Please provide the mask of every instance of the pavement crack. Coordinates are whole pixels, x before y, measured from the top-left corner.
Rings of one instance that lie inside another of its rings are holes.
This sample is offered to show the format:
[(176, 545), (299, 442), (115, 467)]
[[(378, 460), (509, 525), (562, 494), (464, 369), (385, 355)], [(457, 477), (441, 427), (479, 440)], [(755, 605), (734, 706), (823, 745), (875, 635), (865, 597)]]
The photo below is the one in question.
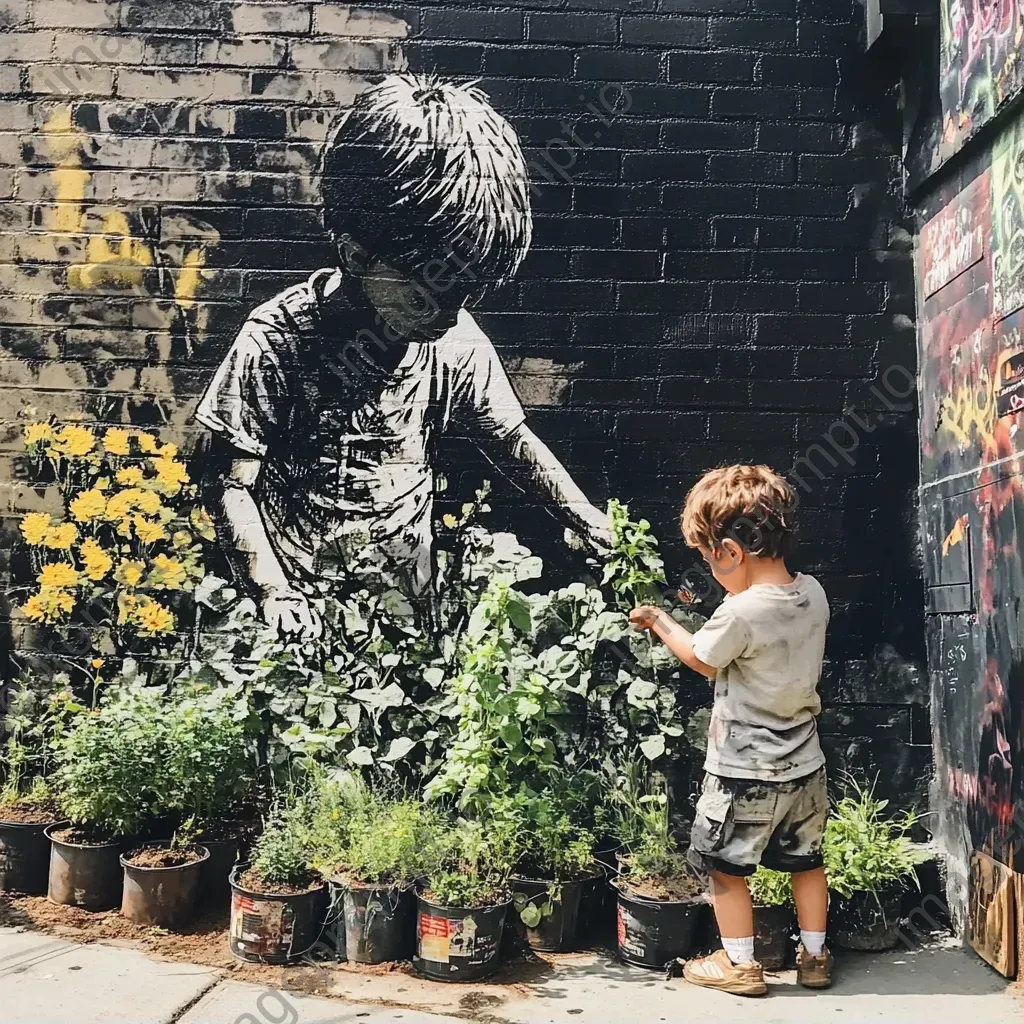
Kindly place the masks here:
[(218, 973), (210, 979), (210, 983), (203, 988), (192, 998), (182, 1005), (165, 1024), (177, 1024), (197, 1003), (222, 982), (223, 978), (222, 974)]

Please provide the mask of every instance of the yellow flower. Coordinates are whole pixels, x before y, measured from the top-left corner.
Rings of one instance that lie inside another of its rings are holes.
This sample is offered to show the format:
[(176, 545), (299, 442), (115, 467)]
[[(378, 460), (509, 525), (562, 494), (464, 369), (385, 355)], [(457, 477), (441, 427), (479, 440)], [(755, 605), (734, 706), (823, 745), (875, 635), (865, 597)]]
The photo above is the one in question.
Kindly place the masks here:
[(53, 623), (61, 621), (63, 617), (73, 610), (75, 603), (74, 597), (66, 591), (58, 588), (42, 587), (38, 593), (29, 597), (20, 610), (29, 620), (40, 622)]
[(166, 554), (159, 554), (152, 561), (152, 570), (148, 582), (155, 585), (161, 585), (170, 590), (176, 590), (180, 589), (185, 580), (186, 573), (184, 565), (178, 560), (169, 558)]
[(211, 542), (216, 540), (216, 535), (213, 521), (205, 509), (200, 506), (195, 506), (190, 513), (190, 521), (193, 527), (201, 538)]
[(45, 565), (37, 578), (42, 588), (65, 588), (78, 586), (80, 582), (80, 575), (74, 567), (65, 562), (58, 562)]
[(84, 571), (88, 578), (95, 582), (102, 580), (109, 572), (113, 564), (111, 557), (94, 538), (87, 538), (80, 547), (80, 552), (84, 562)]
[(192, 542), (192, 536), (185, 531), (176, 531), (172, 537), (172, 543), (176, 549), (181, 549), (189, 546)]
[(138, 585), (141, 580), (145, 567), (141, 561), (133, 560), (124, 560), (119, 564), (115, 574), (115, 580), (130, 587), (134, 587)]
[(20, 525), (21, 531), (27, 543), (34, 546), (38, 546), (42, 544), (50, 527), (51, 517), (48, 513), (28, 513), (23, 518)]
[(113, 495), (107, 502), (105, 517), (111, 521), (120, 521), (126, 518), (133, 508), (137, 506), (138, 499), (144, 492), (136, 488), (130, 488)]
[(44, 545), (48, 548), (55, 550), (69, 550), (74, 542), (78, 539), (78, 529), (74, 524), (68, 523), (55, 526), (48, 530), (44, 539)]
[(72, 515), (77, 521), (84, 523), (90, 522), (104, 515), (106, 507), (106, 498), (100, 490), (94, 488), (82, 492), (71, 502), (69, 507)]
[(104, 435), (103, 442), (103, 447), (107, 453), (118, 456), (128, 456), (130, 451), (129, 445), (131, 436), (128, 430), (114, 427), (107, 430)]
[(139, 446), (144, 453), (151, 454), (155, 454), (158, 450), (158, 440), (152, 435), (148, 433), (139, 433), (138, 438)]
[(163, 507), (159, 495), (151, 491), (141, 491), (137, 496), (135, 500), (135, 505), (139, 510), (148, 515), (155, 515), (159, 513)]
[(160, 458), (165, 459), (175, 459), (178, 454), (178, 446), (172, 443), (167, 443), (160, 449), (159, 454)]
[(81, 426), (73, 424), (64, 427), (57, 435), (55, 445), (59, 453), (66, 455), (71, 458), (79, 458), (87, 455), (95, 448), (96, 439), (90, 429)]
[(173, 613), (158, 602), (146, 598), (139, 600), (132, 616), (133, 620), (144, 634), (153, 635), (168, 633), (174, 629), (175, 621)]
[(163, 525), (158, 522), (153, 522), (141, 516), (133, 516), (132, 523), (137, 537), (143, 544), (151, 544), (166, 539), (167, 535)]
[(454, 529), (458, 526), (458, 522), (455, 516), (449, 513), (444, 515), (441, 519), (446, 527)]
[(139, 467), (135, 466), (123, 468), (117, 472), (116, 479), (119, 484), (130, 487), (139, 487), (144, 481), (144, 473)]
[(158, 480), (167, 493), (174, 494), (178, 492), (183, 484), (188, 484), (190, 479), (186, 469), (181, 463), (173, 459), (158, 458), (153, 460), (153, 466), (156, 471)]
[(29, 447), (44, 443), (51, 442), (54, 437), (54, 432), (52, 426), (47, 422), (33, 422), (26, 425), (23, 430), (23, 439), (26, 446)]
[(102, 668), (106, 660), (102, 658), (95, 658), (91, 661), (91, 665), (93, 669), (98, 670)]

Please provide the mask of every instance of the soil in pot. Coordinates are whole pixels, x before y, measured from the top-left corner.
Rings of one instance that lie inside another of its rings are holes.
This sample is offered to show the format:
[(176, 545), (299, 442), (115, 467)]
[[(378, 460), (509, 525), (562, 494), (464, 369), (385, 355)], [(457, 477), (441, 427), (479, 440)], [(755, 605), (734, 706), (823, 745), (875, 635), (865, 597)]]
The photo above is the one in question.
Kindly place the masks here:
[[(566, 952), (576, 949), (581, 902), (585, 890), (593, 884), (596, 874), (580, 879), (559, 883), (532, 879), (512, 878), (513, 912), (511, 920), (517, 930), (533, 950), (552, 952)], [(524, 911), (532, 918), (540, 917), (532, 927), (522, 920)]]
[(673, 959), (686, 957), (691, 951), (698, 922), (706, 907), (706, 897), (697, 884), (692, 882), (687, 886), (681, 881), (665, 888), (686, 896), (672, 900), (648, 898), (641, 894), (645, 891), (660, 891), (657, 883), (632, 885), (622, 878), (611, 883), (617, 894), (617, 941), (619, 957), (626, 963), (649, 968), (662, 968)]
[(55, 903), (80, 907), (90, 910), (109, 910), (119, 905), (123, 887), (123, 871), (120, 861), (122, 841), (103, 836), (91, 829), (62, 823), (46, 827), (44, 833), (51, 843), (48, 878), (48, 898)]
[[(754, 958), (761, 963), (765, 971), (776, 972), (784, 970), (790, 961), (792, 935), (795, 929), (795, 914), (792, 908), (786, 905), (758, 906), (753, 907), (754, 927)], [(721, 947), (721, 936), (712, 912), (709, 932), (710, 944), (715, 948)]]
[(210, 855), (203, 846), (194, 846), (178, 850), (171, 849), (167, 843), (155, 843), (135, 850), (119, 858), (124, 871), (122, 907), (122, 914), (134, 923), (180, 930), (194, 918), (201, 873), (201, 865)]
[(57, 819), (52, 813), (36, 806), (20, 806), (14, 802), (0, 807), (0, 891), (16, 892), (28, 895), (43, 895), (47, 892), (50, 850), (50, 841), (44, 830)]
[(878, 891), (859, 891), (847, 898), (831, 892), (828, 910), (828, 931), (835, 945), (846, 949), (868, 951), (883, 951), (892, 949), (898, 944), (902, 897), (905, 888), (901, 882)]
[(280, 964), (295, 963), (318, 944), (325, 930), (328, 910), (327, 885), (317, 875), (306, 887), (265, 883), (260, 874), (244, 863), (235, 866), (230, 875), (231, 907), (229, 943), (232, 954), (245, 962)]
[(460, 982), (479, 981), (492, 975), (497, 968), (503, 930), (510, 906), (508, 902), (487, 907), (465, 908), (444, 907), (431, 902), (428, 893), (417, 897), (416, 953), (413, 959), (413, 966), (417, 973), (434, 980)]
[(415, 923), (416, 903), (415, 894), (411, 888), (384, 887), (338, 880), (331, 882), (332, 904), (338, 908), (339, 931), (343, 931), (344, 938), (339, 937), (336, 944), (340, 955), (352, 963), (375, 964), (411, 959), (415, 945)]

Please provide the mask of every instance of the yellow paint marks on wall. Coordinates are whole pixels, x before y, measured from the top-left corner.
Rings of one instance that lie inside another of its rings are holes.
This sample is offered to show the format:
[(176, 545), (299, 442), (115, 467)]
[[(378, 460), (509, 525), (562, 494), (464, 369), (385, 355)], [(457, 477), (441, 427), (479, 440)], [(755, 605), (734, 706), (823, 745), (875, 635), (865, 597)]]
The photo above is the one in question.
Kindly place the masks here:
[(175, 302), (184, 308), (194, 304), (197, 292), (202, 279), (202, 270), (205, 265), (205, 252), (200, 248), (190, 250), (184, 255), (182, 268), (175, 283)]
[(986, 447), (997, 445), (994, 434), (995, 416), (995, 386), (990, 376), (986, 372), (975, 386), (968, 383), (959, 386), (953, 394), (942, 399), (940, 414), (939, 429), (945, 429), (954, 434), (961, 445), (965, 448), (980, 442)]
[(93, 288), (107, 286), (131, 288), (142, 285), (145, 268), (153, 266), (154, 258), (150, 245), (133, 237), (127, 218), (121, 211), (111, 211), (104, 219), (103, 234), (89, 236), (86, 252), (87, 263), (69, 268), (68, 277), (69, 285), (76, 290), (87, 290)]
[(968, 520), (968, 515), (965, 513), (959, 517), (951, 530), (943, 541), (942, 546), (942, 553), (943, 557), (947, 556), (950, 549), (954, 547), (963, 541)]
[(83, 205), (87, 192), (90, 175), (87, 170), (82, 169), (81, 144), (81, 132), (72, 124), (72, 109), (68, 108), (58, 108), (42, 127), (47, 139), (49, 154), (55, 165), (52, 173), (57, 210), (55, 226), (60, 233), (71, 234), (81, 231), (83, 216)]

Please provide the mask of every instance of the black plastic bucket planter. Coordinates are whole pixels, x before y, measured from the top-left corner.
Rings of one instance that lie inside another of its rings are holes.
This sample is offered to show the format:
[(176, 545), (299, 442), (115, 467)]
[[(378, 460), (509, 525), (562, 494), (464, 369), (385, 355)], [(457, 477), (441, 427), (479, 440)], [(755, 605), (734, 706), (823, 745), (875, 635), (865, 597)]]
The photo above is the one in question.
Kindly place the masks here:
[(611, 883), (617, 894), (617, 942), (619, 958), (628, 964), (649, 968), (661, 968), (674, 959), (685, 957), (690, 953), (699, 916), (704, 903), (698, 900), (678, 901), (656, 901), (628, 895), (617, 881)]
[[(585, 887), (592, 882), (590, 878), (561, 883), (552, 883), (548, 881), (512, 878), (513, 904), (512, 919), (515, 927), (533, 949), (540, 951), (559, 952), (570, 951), (576, 948), (580, 908)], [(531, 906), (541, 915), (535, 926), (530, 927), (522, 920), (522, 912)]]
[[(209, 858), (209, 852), (204, 846), (191, 847), (199, 855), (199, 859), (177, 866), (138, 866), (129, 861), (138, 850), (121, 856), (120, 861), (124, 871), (121, 913), (135, 924), (154, 926), (173, 929), (185, 926), (194, 918), (203, 865)], [(162, 849), (170, 846), (168, 842), (146, 844), (143, 849)]]
[(454, 908), (437, 906), (420, 896), (418, 902), (417, 947), (413, 962), (414, 969), (423, 976), (439, 981), (462, 982), (479, 981), (492, 975), (497, 968), (502, 935), (510, 903), (482, 908)]
[(207, 841), (202, 844), (209, 852), (208, 858), (201, 863), (198, 904), (220, 907), (229, 906), (231, 891), (229, 876), (238, 859), (240, 840), (236, 837), (229, 839)]
[(324, 931), (328, 907), (327, 886), (323, 885), (300, 894), (276, 894), (250, 891), (239, 884), (238, 879), (249, 866), (245, 863), (234, 866), (229, 879), (232, 893), (229, 943), (232, 954), (243, 961), (255, 963), (286, 964), (296, 962), (316, 945)]
[(599, 871), (592, 877), (583, 881), (577, 929), (577, 940), (587, 941), (592, 940), (599, 942), (606, 938), (614, 917), (610, 901), (611, 891), (608, 885), (608, 871), (604, 865), (599, 865)]
[(93, 845), (77, 844), (56, 838), (54, 834), (70, 826), (65, 822), (49, 826), (44, 831), (51, 844), (47, 895), (51, 902), (98, 911), (116, 908), (121, 900), (123, 885), (123, 871), (120, 863), (121, 841)]
[(339, 907), (343, 921), (344, 937), (344, 957), (352, 963), (375, 964), (411, 959), (414, 950), (415, 908), (415, 893), (410, 889), (386, 888), (360, 884), (343, 884), (332, 882), (332, 903)]
[(892, 949), (898, 944), (901, 907), (904, 886), (898, 883), (878, 891), (857, 891), (849, 899), (831, 892), (828, 913), (829, 932), (836, 946), (846, 949), (868, 951), (883, 951)]
[[(784, 970), (790, 960), (790, 944), (795, 925), (795, 916), (792, 908), (786, 905), (758, 906), (753, 907), (754, 929), (754, 958), (761, 963), (765, 971), (774, 972)], [(712, 946), (721, 947), (721, 937), (713, 913), (709, 934)]]
[(50, 839), (45, 833), (48, 823), (26, 823), (0, 820), (0, 891), (21, 893), (28, 895), (45, 895), (47, 891), (50, 854)]

